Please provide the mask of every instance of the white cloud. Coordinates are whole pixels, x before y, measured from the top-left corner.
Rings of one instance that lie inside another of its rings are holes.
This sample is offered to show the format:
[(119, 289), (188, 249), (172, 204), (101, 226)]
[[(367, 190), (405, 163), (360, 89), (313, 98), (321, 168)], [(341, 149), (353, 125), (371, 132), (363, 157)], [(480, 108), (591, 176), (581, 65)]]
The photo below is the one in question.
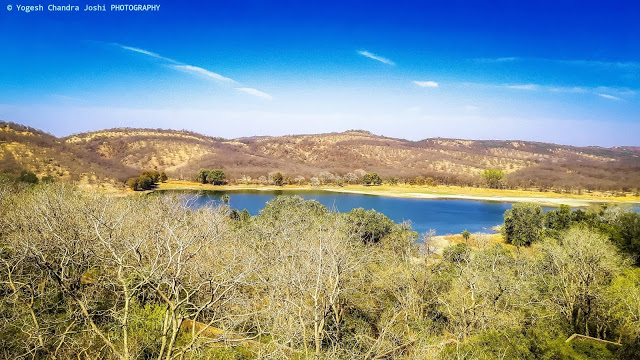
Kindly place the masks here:
[(621, 101), (622, 99), (618, 97), (611, 95), (602, 93), (598, 93), (597, 95), (604, 98), (612, 100)]
[(178, 63), (178, 62), (172, 59), (165, 57), (153, 52), (139, 48), (133, 47), (118, 44), (114, 44), (125, 50), (135, 52), (149, 56), (167, 61), (173, 63)]
[(535, 84), (517, 84), (513, 85), (505, 85), (507, 88), (521, 90), (527, 90), (532, 91), (537, 90), (541, 87), (539, 85)]
[(274, 98), (272, 96), (266, 93), (253, 88), (237, 88), (235, 89), (246, 93), (251, 95), (271, 100)]
[(236, 81), (232, 79), (223, 76), (219, 74), (205, 69), (200, 67), (189, 65), (173, 65), (172, 68), (181, 71), (202, 75), (208, 78), (219, 81), (235, 83)]
[(596, 67), (606, 69), (616, 68), (623, 70), (634, 70), (640, 68), (640, 62), (630, 61), (614, 61), (592, 60), (577, 59), (571, 60), (560, 59), (540, 58), (533, 57), (529, 58), (515, 57), (500, 57), (496, 58), (477, 58), (472, 60), (483, 63), (494, 63), (523, 62), (527, 61), (530, 62), (543, 62), (586, 67)]
[(392, 61), (386, 58), (377, 55), (365, 50), (361, 50), (363, 51), (358, 51), (358, 54), (383, 63), (390, 65), (394, 65), (396, 64)]
[(473, 59), (478, 62), (489, 63), (499, 63), (512, 62), (520, 60), (520, 58), (518, 57), (501, 57), (497, 58), (483, 58)]
[(575, 86), (576, 87), (549, 87), (548, 90), (552, 92), (574, 93), (585, 93), (589, 90), (583, 87), (579, 87)]
[[(170, 67), (176, 70), (205, 77), (205, 78), (225, 83), (239, 84), (237, 81), (201, 67), (182, 63), (170, 58), (164, 57), (156, 53), (144, 49), (116, 44), (112, 44), (126, 50), (142, 54), (159, 59), (161, 59), (173, 64)], [(258, 97), (270, 100), (274, 98), (270, 95), (254, 88), (244, 87), (238, 87), (236, 90)]]
[(476, 111), (480, 109), (478, 106), (472, 105), (465, 105), (464, 108), (467, 111), (472, 112)]
[(413, 81), (413, 83), (421, 87), (437, 87), (439, 86), (437, 82), (431, 81)]

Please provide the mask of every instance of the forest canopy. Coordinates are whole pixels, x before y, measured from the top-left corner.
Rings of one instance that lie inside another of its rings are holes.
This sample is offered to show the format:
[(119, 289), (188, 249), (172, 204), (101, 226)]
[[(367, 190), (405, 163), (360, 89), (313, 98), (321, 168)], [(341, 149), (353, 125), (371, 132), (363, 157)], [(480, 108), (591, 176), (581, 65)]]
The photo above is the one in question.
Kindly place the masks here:
[[(227, 207), (190, 209), (183, 198), (172, 195), (158, 195), (117, 197), (95, 192), (89, 193), (63, 183), (24, 185), (5, 182), (0, 184), (0, 277), (0, 341), (3, 358), (78, 358), (122, 359), (287, 358), (368, 359), (398, 358), (479, 359), (509, 358), (514, 359), (635, 359), (640, 349), (640, 272), (625, 247), (603, 231), (605, 224), (630, 224), (620, 234), (634, 233), (636, 218), (613, 208), (570, 213), (571, 221), (565, 221), (565, 209), (541, 219), (542, 230), (526, 252), (503, 243), (479, 242), (480, 236), (471, 236), (468, 241), (444, 249), (443, 254), (425, 251), (408, 224), (395, 224), (381, 213), (359, 209), (346, 213), (336, 213), (317, 202), (283, 195), (269, 202), (257, 216), (232, 211)], [(599, 340), (565, 342), (573, 333)]]

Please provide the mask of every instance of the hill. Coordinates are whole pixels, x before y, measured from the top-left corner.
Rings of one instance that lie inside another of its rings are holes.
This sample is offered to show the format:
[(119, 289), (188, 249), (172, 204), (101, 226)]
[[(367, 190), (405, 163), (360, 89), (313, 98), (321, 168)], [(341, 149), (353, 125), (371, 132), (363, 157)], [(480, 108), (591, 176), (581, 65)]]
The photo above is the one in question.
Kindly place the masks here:
[(256, 179), (276, 171), (282, 172), (288, 178), (316, 176), (325, 181), (350, 173), (377, 172), (384, 178), (396, 177), (408, 181), (417, 177), (430, 178), (439, 183), (462, 185), (477, 185), (482, 183), (482, 171), (487, 168), (498, 168), (506, 172), (505, 185), (509, 187), (537, 187), (563, 189), (610, 190), (627, 190), (640, 188), (640, 147), (579, 147), (527, 141), (473, 140), (433, 138), (416, 141), (379, 136), (366, 131), (354, 130), (338, 133), (279, 136), (261, 136), (233, 139), (211, 137), (187, 131), (152, 129), (119, 128), (71, 135), (64, 138), (58, 138), (35, 129), (11, 123), (0, 123), (0, 171), (11, 172), (27, 169), (42, 175), (50, 175), (97, 182), (106, 180), (121, 181), (143, 170), (165, 171), (171, 178), (191, 180), (200, 168), (223, 168), (230, 179)]

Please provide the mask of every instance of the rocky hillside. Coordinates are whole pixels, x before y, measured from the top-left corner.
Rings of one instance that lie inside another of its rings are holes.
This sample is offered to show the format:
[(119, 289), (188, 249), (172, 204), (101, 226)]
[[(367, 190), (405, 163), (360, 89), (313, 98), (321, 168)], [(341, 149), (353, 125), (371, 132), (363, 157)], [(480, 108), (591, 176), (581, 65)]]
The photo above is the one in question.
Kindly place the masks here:
[(121, 128), (72, 135), (65, 138), (58, 138), (35, 129), (9, 123), (0, 123), (0, 172), (14, 172), (25, 169), (38, 173), (94, 181), (109, 179), (120, 181), (142, 170), (162, 170), (174, 178), (191, 179), (200, 168), (223, 168), (232, 179), (265, 176), (271, 172), (278, 171), (289, 177), (303, 176), (307, 178), (323, 173), (341, 175), (361, 169), (367, 172), (378, 172), (383, 178), (394, 177), (405, 179), (419, 177), (430, 177), (442, 183), (467, 185), (480, 184), (482, 171), (486, 168), (500, 168), (507, 174), (505, 182), (508, 186), (537, 186), (561, 188), (607, 189), (625, 189), (640, 188), (640, 147), (579, 147), (524, 141), (466, 140), (434, 138), (416, 141), (384, 137), (364, 131), (349, 131), (341, 133), (229, 139), (210, 137), (187, 131)]

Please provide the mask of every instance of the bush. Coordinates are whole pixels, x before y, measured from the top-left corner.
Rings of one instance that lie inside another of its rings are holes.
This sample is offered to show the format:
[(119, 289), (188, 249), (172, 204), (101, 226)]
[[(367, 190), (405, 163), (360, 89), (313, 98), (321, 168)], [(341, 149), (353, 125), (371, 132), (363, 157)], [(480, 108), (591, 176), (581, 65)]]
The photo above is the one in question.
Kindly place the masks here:
[(37, 184), (38, 182), (38, 177), (33, 172), (27, 171), (22, 171), (20, 175), (17, 179), (17, 181), (27, 183), (33, 184)]

